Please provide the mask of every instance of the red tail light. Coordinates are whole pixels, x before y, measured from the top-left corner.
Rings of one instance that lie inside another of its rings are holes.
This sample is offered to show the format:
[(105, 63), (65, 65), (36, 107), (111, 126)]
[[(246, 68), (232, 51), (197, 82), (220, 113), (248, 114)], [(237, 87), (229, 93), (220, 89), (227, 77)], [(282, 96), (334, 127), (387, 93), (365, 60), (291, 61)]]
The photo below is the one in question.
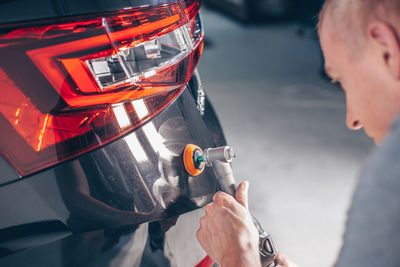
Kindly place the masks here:
[(3, 155), (16, 169), (22, 175), (27, 175), (85, 152), (113, 140), (143, 124), (164, 109), (180, 92), (190, 78), (197, 64), (202, 48), (204, 37), (198, 14), (200, 2), (191, 0), (182, 3), (173, 3), (152, 7), (147, 7), (106, 14), (96, 17), (92, 16), (72, 18), (62, 23), (54, 24), (45, 23), (32, 27), (21, 26), (12, 28), (4, 26), (0, 36), (0, 83), (2, 90), (0, 105), (0, 124), (3, 130), (0, 134), (0, 148)]

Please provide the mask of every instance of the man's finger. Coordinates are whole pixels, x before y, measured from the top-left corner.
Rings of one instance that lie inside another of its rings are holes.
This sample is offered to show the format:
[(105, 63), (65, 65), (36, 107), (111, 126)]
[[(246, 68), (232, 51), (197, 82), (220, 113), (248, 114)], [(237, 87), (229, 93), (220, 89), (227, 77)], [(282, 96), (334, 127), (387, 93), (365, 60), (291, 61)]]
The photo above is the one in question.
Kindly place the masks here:
[(297, 265), (293, 262), (285, 255), (281, 252), (278, 252), (274, 258), (274, 262), (276, 267), (298, 267), (298, 265)]
[(248, 190), (249, 184), (247, 181), (243, 181), (245, 182), (240, 183), (236, 190), (235, 197), (236, 201), (246, 208), (248, 208)]

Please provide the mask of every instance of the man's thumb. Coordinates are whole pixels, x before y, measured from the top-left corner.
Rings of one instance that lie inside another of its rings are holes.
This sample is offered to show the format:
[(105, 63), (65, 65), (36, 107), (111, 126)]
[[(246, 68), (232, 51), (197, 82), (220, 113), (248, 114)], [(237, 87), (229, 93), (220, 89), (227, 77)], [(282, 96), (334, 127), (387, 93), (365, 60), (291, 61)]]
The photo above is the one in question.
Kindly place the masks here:
[(248, 192), (249, 182), (245, 181), (240, 183), (236, 190), (235, 197), (236, 201), (246, 208), (248, 208)]

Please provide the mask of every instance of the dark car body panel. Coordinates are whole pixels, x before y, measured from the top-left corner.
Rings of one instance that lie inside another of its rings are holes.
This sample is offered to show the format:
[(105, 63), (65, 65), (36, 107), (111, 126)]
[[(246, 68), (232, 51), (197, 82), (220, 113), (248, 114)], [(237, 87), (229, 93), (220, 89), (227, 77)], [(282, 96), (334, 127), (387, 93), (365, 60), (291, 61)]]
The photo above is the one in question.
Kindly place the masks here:
[[(195, 239), (195, 232), (198, 227), (197, 223), (202, 214), (200, 210), (196, 210), (176, 218), (137, 225), (129, 225), (110, 229), (70, 234), (60, 232), (57, 239), (42, 245), (23, 250), (0, 259), (0, 266), (26, 266), (35, 267), (50, 266), (54, 267), (81, 266), (113, 266), (117, 267), (132, 266), (139, 266), (143, 267), (156, 266), (193, 266), (203, 258), (204, 254)], [(177, 223), (165, 233), (167, 226)]]
[[(196, 71), (188, 84), (172, 103), (147, 123), (114, 141), (70, 160), (22, 178), (4, 158), (0, 156), (0, 211), (2, 215), (0, 221), (0, 266), (193, 266), (205, 255), (194, 237), (202, 211), (198, 209), (208, 203), (219, 186), (211, 169), (206, 169), (200, 176), (192, 177), (187, 174), (181, 160), (181, 155), (186, 144), (191, 143), (204, 148), (218, 146), (226, 144), (220, 124), (208, 99), (204, 94), (202, 84)], [(9, 0), (0, 2), (0, 29), (8, 26), (18, 27), (18, 23), (41, 23), (45, 20), (62, 20), (66, 17), (128, 9), (144, 6), (175, 2), (171, 0), (90, 0), (86, 1), (76, 0)]]
[(6, 160), (2, 157), (0, 157), (0, 168), (1, 172), (0, 179), (0, 185), (2, 185), (6, 183), (11, 182), (20, 178), (19, 174), (14, 170)]
[[(144, 245), (143, 254), (124, 255), (128, 258), (136, 257), (135, 262), (146, 265), (153, 261), (152, 266), (165, 266), (171, 259), (163, 255), (165, 233), (176, 221), (179, 215), (191, 211), (208, 203), (218, 186), (213, 173), (208, 169), (197, 177), (187, 176), (181, 161), (181, 154), (186, 144), (193, 143), (203, 148), (225, 144), (223, 134), (210, 103), (206, 101), (205, 114), (201, 116), (195, 101), (198, 84), (192, 82), (172, 104), (147, 124), (118, 140), (75, 159), (22, 179), (12, 173), (10, 177), (8, 172), (2, 172), (1, 181), (5, 182), (0, 188), (0, 209), (3, 215), (0, 224), (0, 266), (36, 266), (31, 261), (27, 262), (21, 259), (27, 257), (31, 259), (37, 258), (37, 264), (43, 267), (44, 261), (51, 261), (46, 266), (77, 266), (84, 261), (86, 266), (107, 266), (113, 262), (118, 262), (124, 247), (116, 241), (123, 236), (129, 240), (136, 240), (135, 234), (141, 223), (153, 221), (144, 232), (144, 240), (129, 243), (129, 247)], [(197, 224), (197, 219), (184, 227), (192, 227), (191, 233), (194, 234)], [(179, 257), (196, 259), (192, 255), (175, 255), (174, 261)], [(50, 257), (46, 256), (47, 252), (56, 250)], [(180, 240), (174, 238), (170, 246)], [(108, 253), (107, 247), (113, 252)], [(97, 261), (102, 258), (101, 264)]]

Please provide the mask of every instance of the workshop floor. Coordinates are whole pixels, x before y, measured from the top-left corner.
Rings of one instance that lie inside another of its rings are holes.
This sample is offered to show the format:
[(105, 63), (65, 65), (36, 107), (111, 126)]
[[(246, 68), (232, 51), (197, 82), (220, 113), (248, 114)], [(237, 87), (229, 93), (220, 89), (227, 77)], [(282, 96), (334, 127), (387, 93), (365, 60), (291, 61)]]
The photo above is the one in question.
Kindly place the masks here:
[(318, 45), (312, 28), (293, 23), (256, 26), (245, 26), (215, 12), (203, 8), (203, 18), (208, 44), (201, 59), (199, 67), (207, 91), (213, 102), (221, 121), (229, 144), (236, 149), (237, 158), (232, 165), (238, 179), (246, 179), (250, 181), (250, 208), (253, 214), (260, 219), (267, 231), (271, 233), (279, 250), (283, 251), (298, 264), (305, 267), (317, 267), (332, 266), (340, 248), (346, 215), (362, 164), (373, 147), (373, 143), (361, 132), (353, 132), (345, 128), (345, 101), (343, 92), (320, 77), (321, 58)]

